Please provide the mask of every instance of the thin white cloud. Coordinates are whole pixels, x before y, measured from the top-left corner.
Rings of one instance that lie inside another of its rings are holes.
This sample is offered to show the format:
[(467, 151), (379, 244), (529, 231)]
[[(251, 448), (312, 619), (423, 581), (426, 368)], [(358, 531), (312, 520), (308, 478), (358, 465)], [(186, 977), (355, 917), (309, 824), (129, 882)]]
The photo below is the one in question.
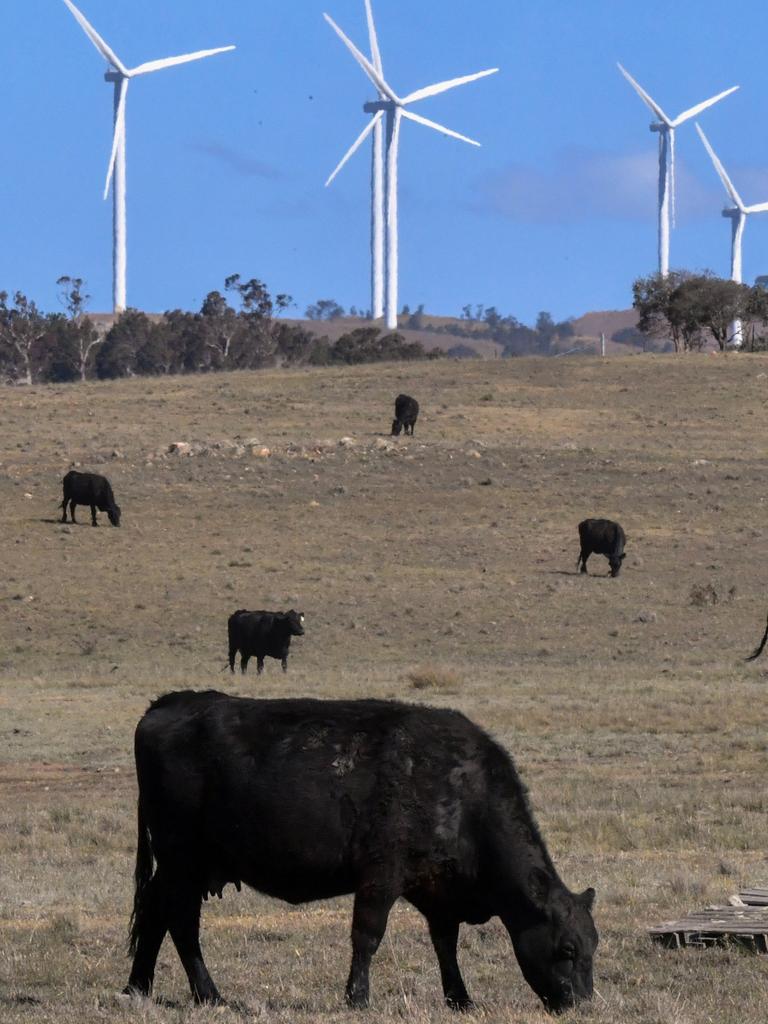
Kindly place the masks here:
[(256, 177), (269, 180), (281, 180), (286, 176), (275, 166), (256, 159), (229, 146), (212, 142), (210, 143), (195, 143), (190, 147), (196, 151), (202, 153), (226, 165), (240, 176), (249, 177)]
[[(598, 219), (637, 221), (652, 218), (657, 208), (658, 159), (653, 150), (626, 154), (602, 152), (584, 147), (570, 147), (556, 152), (550, 166), (543, 169), (521, 164), (510, 165), (481, 185), (481, 208), (525, 223), (579, 223)], [(676, 164), (676, 209), (678, 219), (692, 219), (713, 214), (719, 201), (715, 185), (703, 185), (688, 169), (685, 162), (678, 157)]]

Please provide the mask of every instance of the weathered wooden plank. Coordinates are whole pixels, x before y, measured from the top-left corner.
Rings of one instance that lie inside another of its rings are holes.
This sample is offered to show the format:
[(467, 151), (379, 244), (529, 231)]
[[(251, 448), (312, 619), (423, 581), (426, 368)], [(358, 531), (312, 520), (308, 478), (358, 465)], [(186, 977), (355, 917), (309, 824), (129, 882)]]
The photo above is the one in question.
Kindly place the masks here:
[[(735, 942), (759, 953), (768, 953), (768, 904), (753, 904), (741, 906), (711, 907), (698, 911), (694, 911), (681, 918), (666, 921), (649, 929), (651, 939), (669, 948), (694, 947), (698, 948)], [(747, 904), (740, 892), (742, 902)]]

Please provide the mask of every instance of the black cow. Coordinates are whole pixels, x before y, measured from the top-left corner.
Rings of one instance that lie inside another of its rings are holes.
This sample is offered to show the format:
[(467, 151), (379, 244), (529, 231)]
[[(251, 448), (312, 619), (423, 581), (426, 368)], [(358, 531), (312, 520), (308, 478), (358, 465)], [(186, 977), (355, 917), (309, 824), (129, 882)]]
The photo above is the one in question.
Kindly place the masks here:
[(414, 432), (414, 428), (419, 412), (419, 403), (413, 398), (404, 394), (399, 394), (395, 401), (395, 418), (392, 425), (391, 434), (398, 437), (403, 429), (407, 436), (410, 430), (411, 437)]
[(472, 1006), (455, 957), (460, 923), (480, 924), (498, 915), (506, 928), (525, 978), (550, 1012), (562, 1012), (593, 994), (592, 964), (598, 938), (591, 914), (595, 890), (573, 894), (559, 878), (530, 810), (525, 789), (507, 752), (459, 712), (381, 700), (245, 699), (218, 691), (169, 693), (153, 703), (136, 728), (135, 751), (139, 790), (136, 883), (130, 942), (134, 960), (125, 992), (150, 994), (158, 952), (169, 930), (197, 1002), (220, 1002), (221, 997), (204, 963), (199, 943), (201, 899), (240, 883), (294, 904), (354, 893), (351, 968), (345, 991), (348, 1004), (359, 1009), (369, 1003), (369, 964), (383, 937), (391, 907), (402, 896), (425, 916), (439, 965), (445, 999), (454, 1010)]
[(228, 620), (229, 656), (229, 666), (233, 673), (236, 653), (240, 651), (241, 659), (240, 666), (242, 673), (246, 672), (248, 661), (253, 656), (257, 656), (257, 673), (262, 674), (265, 656), (281, 660), (283, 671), (287, 672), (287, 659), (290, 647), (291, 637), (304, 635), (304, 614), (292, 609), (286, 612), (252, 611), (241, 609), (234, 612)]
[(622, 562), (625, 557), (624, 548), (626, 541), (626, 537), (623, 529), (618, 523), (605, 519), (590, 518), (583, 521), (578, 526), (581, 548), (579, 557), (577, 561), (577, 569), (581, 564), (581, 573), (587, 573), (587, 560), (592, 553), (603, 554), (608, 558), (612, 577), (618, 576)]
[(60, 507), (63, 511), (61, 522), (67, 523), (67, 505), (70, 504), (71, 523), (75, 523), (75, 505), (90, 505), (93, 527), (98, 526), (95, 510), (106, 511), (113, 527), (120, 527), (121, 508), (116, 504), (111, 485), (107, 478), (101, 475), (87, 472), (83, 473), (71, 469), (63, 478), (63, 500)]

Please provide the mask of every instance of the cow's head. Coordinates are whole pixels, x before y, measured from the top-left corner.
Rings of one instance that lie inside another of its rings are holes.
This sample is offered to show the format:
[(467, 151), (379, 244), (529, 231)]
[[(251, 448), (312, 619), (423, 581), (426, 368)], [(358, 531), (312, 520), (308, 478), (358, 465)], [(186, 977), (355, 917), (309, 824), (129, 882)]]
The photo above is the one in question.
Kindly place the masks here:
[(609, 557), (609, 561), (611, 572), (611, 576), (614, 577), (618, 576), (626, 553), (622, 553), (619, 555), (613, 555)]
[(120, 508), (117, 504), (113, 504), (113, 506), (107, 510), (109, 520), (112, 526), (119, 527), (120, 523), (121, 512)]
[(403, 426), (401, 421), (397, 418), (393, 420), (391, 432), (392, 436), (399, 436), (401, 432)]
[(293, 609), (284, 614), (289, 626), (290, 634), (298, 636), (304, 635), (304, 629), (303, 625), (304, 619), (304, 614)]
[(532, 914), (505, 921), (524, 977), (550, 1013), (558, 1014), (593, 996), (593, 958), (599, 939), (591, 914), (595, 893), (591, 887), (580, 894), (572, 893), (539, 869), (533, 869), (529, 883), (529, 896), (532, 906)]

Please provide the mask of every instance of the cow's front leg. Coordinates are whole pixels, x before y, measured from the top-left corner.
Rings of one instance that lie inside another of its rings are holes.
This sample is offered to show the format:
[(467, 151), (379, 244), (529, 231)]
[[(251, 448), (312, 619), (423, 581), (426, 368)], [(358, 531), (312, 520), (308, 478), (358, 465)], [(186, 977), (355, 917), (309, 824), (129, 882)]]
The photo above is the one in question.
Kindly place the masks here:
[(72, 523), (74, 524), (76, 523), (75, 512), (75, 503), (73, 499), (70, 503), (70, 515)]
[(281, 659), (281, 663), (283, 672), (287, 672), (287, 655), (283, 655)]
[(438, 959), (444, 995), (447, 1004), (451, 1009), (465, 1011), (472, 1008), (473, 1004), (468, 994), (458, 965), (456, 953), (459, 930), (459, 924), (455, 921), (447, 921), (431, 917), (428, 920), (431, 939)]
[(92, 524), (93, 527), (97, 527), (98, 525), (96, 513), (96, 506), (91, 503), (90, 510), (91, 510)]

